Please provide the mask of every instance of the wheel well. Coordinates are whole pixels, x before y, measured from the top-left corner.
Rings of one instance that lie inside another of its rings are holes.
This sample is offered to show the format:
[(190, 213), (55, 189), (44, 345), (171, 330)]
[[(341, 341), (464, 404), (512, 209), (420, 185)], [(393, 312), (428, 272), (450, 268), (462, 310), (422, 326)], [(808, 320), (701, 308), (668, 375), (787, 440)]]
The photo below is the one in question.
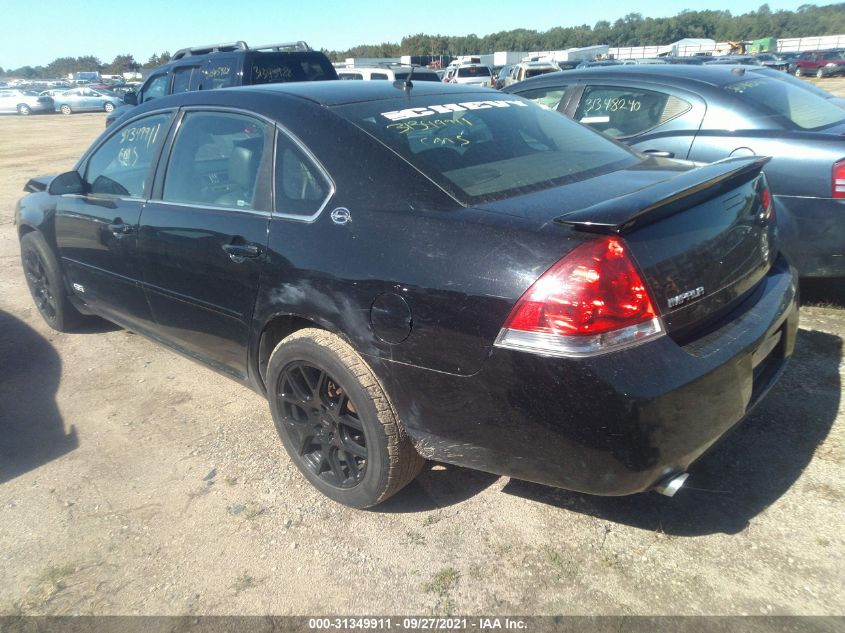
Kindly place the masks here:
[(264, 382), (270, 356), (280, 341), (297, 331), (304, 328), (313, 328), (324, 329), (319, 325), (307, 319), (290, 315), (282, 315), (274, 318), (267, 324), (261, 334), (258, 351), (258, 369), (262, 382)]
[(35, 231), (35, 229), (27, 225), (20, 225), (18, 229), (18, 235), (19, 239), (23, 238), (23, 236), (31, 232)]

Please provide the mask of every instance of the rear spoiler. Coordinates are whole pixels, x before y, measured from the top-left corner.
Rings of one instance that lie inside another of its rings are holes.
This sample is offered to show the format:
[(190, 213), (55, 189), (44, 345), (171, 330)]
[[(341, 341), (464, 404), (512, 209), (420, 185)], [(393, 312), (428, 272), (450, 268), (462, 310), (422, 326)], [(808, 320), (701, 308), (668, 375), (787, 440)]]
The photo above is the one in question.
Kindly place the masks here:
[(41, 192), (46, 191), (50, 181), (54, 178), (53, 174), (48, 176), (43, 176), (31, 178), (26, 184), (24, 188), (24, 191), (31, 193)]
[(625, 234), (640, 226), (653, 223), (719, 196), (755, 178), (771, 157), (734, 157), (725, 159), (683, 173), (670, 179), (616, 198), (611, 199), (583, 209), (571, 212), (555, 218), (555, 222), (569, 225), (580, 231), (609, 234)]

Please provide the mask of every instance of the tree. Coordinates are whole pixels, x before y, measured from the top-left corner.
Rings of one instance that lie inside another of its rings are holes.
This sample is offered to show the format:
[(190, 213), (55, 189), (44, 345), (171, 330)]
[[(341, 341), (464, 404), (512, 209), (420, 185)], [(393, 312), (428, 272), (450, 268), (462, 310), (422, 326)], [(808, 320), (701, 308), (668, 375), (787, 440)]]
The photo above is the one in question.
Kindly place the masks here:
[(121, 55), (117, 55), (112, 62), (106, 65), (103, 69), (106, 74), (122, 74), (125, 72), (136, 72), (140, 67), (131, 54), (123, 54)]

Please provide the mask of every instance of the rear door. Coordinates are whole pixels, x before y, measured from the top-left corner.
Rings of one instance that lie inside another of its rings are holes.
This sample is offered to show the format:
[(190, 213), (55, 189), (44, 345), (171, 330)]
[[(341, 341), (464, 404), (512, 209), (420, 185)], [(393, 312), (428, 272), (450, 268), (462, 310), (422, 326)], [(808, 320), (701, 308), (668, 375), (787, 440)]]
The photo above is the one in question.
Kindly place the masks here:
[(663, 85), (615, 80), (607, 80), (600, 83), (585, 85), (579, 99), (567, 105), (566, 114), (616, 140), (622, 141), (642, 152), (673, 158), (686, 159), (706, 113), (706, 103), (697, 95)]
[(145, 209), (140, 227), (139, 252), (148, 301), (160, 335), (183, 350), (240, 379), (246, 376), (246, 353), (251, 321), (261, 268), (265, 258), (271, 209), (273, 126), (263, 120), (235, 111), (199, 109), (187, 109), (170, 148), (166, 167), (160, 170), (153, 198)]

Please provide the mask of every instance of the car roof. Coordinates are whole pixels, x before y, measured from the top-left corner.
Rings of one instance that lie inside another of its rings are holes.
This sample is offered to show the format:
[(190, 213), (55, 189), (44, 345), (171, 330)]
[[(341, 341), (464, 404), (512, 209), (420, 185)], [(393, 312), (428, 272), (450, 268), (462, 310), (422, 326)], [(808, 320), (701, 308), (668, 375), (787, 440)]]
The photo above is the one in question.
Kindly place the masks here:
[[(748, 71), (741, 65), (700, 65), (648, 64), (633, 64), (589, 68), (565, 71), (566, 80), (586, 78), (641, 79), (659, 81), (670, 79), (677, 85), (685, 84), (690, 85), (703, 84), (719, 87), (737, 80), (739, 75)], [(519, 85), (524, 88), (532, 85), (542, 85), (553, 82), (558, 73), (552, 73), (529, 79)]]
[[(190, 91), (150, 101), (151, 107), (170, 105), (192, 105), (197, 103), (217, 101), (219, 96), (230, 102), (236, 94), (270, 96), (275, 95), (301, 98), (322, 106), (330, 107), (363, 102), (398, 99), (404, 97), (409, 100), (418, 97), (446, 95), (466, 95), (468, 99), (483, 100), (509, 98), (509, 95), (481, 87), (449, 84), (428, 81), (412, 82), (413, 86), (407, 93), (401, 83), (388, 81), (369, 81), (357, 82), (329, 80), (249, 85), (204, 91)], [(138, 107), (146, 107), (147, 103)]]

